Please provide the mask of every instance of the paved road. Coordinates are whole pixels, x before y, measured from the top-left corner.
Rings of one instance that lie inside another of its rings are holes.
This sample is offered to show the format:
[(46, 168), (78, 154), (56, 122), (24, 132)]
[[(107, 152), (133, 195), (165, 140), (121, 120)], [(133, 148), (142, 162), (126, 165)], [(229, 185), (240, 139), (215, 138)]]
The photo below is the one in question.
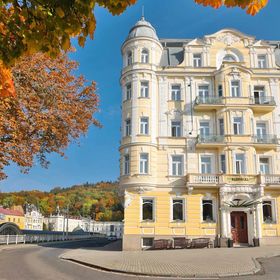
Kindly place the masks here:
[[(92, 241), (77, 241), (75, 242), (59, 244), (54, 244), (46, 246), (39, 246), (16, 249), (9, 249), (0, 251), (0, 280), (53, 280), (77, 280), (81, 279), (86, 280), (88, 279), (93, 280), (145, 280), (149, 279), (156, 280), (169, 280), (172, 278), (153, 278), (128, 276), (99, 271), (59, 259), (59, 255), (69, 250), (81, 247), (95, 247), (98, 245)], [(260, 276), (237, 278), (225, 278), (229, 280), (280, 280), (280, 257), (269, 260), (264, 260), (264, 268), (268, 274)]]

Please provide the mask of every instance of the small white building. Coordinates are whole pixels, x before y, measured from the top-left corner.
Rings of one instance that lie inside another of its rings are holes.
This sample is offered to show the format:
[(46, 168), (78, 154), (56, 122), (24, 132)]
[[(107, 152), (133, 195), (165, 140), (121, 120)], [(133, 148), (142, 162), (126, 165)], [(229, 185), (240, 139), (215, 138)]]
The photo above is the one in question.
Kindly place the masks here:
[(26, 207), (25, 220), (25, 229), (28, 230), (43, 230), (43, 226), (44, 218), (42, 214), (37, 209), (34, 205), (29, 205)]
[(121, 239), (123, 234), (123, 222), (118, 222), (104, 221), (94, 221), (92, 231), (93, 233), (97, 233), (106, 235), (108, 237), (115, 237), (119, 239)]
[(48, 229), (52, 231), (65, 231), (71, 232), (76, 229), (79, 228), (86, 232), (89, 232), (92, 226), (93, 222), (94, 221), (89, 218), (79, 217), (71, 217), (67, 218), (66, 216), (59, 214), (55, 215), (52, 215), (49, 217), (45, 219), (45, 223), (48, 225)]

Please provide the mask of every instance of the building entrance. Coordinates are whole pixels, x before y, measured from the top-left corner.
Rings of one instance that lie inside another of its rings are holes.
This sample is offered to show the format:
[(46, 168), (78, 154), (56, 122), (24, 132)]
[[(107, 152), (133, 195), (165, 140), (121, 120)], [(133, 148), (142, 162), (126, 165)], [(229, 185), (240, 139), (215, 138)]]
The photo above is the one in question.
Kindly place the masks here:
[(248, 243), (248, 233), (247, 214), (244, 212), (238, 212), (236, 211), (231, 213), (231, 231), (234, 244), (247, 243)]

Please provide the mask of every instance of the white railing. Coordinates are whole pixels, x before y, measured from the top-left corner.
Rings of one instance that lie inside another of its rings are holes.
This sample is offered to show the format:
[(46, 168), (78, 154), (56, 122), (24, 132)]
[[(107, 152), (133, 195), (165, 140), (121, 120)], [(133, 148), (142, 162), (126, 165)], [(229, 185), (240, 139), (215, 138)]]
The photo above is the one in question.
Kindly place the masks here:
[(27, 236), (23, 235), (0, 235), (0, 244), (5, 244), (7, 245), (12, 244), (25, 243), (25, 237)]
[(95, 236), (89, 235), (70, 235), (66, 236), (55, 234), (34, 234), (30, 235), (0, 235), (0, 245), (3, 244), (9, 245), (9, 244), (30, 243), (50, 242), (57, 241), (78, 240), (93, 238)]
[(219, 175), (212, 175), (206, 174), (208, 175), (192, 175), (192, 182), (197, 183), (202, 183), (209, 184), (207, 183), (212, 184), (212, 183), (217, 184), (219, 181)]
[(280, 176), (278, 175), (264, 175), (264, 183), (267, 184), (280, 184)]

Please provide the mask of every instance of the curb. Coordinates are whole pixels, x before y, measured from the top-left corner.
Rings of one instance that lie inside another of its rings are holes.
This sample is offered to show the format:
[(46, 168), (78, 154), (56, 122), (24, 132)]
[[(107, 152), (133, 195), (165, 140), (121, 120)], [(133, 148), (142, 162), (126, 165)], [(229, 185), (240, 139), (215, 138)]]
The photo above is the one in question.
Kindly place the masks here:
[(218, 273), (215, 275), (193, 274), (185, 275), (179, 276), (181, 275), (163, 274), (155, 274), (151, 273), (151, 274), (139, 272), (135, 272), (125, 271), (117, 269), (110, 269), (110, 268), (98, 265), (92, 264), (74, 259), (65, 257), (64, 259), (63, 255), (65, 254), (63, 254), (58, 257), (61, 259), (92, 268), (98, 270), (106, 272), (111, 272), (120, 274), (124, 274), (134, 276), (146, 276), (160, 278), (164, 277), (168, 278), (189, 279), (197, 278), (200, 279), (216, 279), (228, 277), (247, 276), (259, 274), (265, 273), (264, 272), (263, 268), (257, 259), (251, 258), (254, 263), (255, 267), (253, 270), (247, 272), (237, 273), (239, 272), (233, 273)]

